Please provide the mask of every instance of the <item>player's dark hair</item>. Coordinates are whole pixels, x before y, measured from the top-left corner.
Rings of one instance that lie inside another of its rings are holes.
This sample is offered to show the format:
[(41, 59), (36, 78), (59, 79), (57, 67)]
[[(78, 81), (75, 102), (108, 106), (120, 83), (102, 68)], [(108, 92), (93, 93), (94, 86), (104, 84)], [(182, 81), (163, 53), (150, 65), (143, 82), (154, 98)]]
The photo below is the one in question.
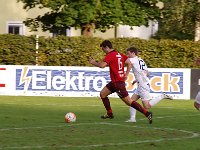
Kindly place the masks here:
[(111, 49), (113, 48), (112, 45), (112, 43), (108, 40), (104, 40), (100, 45), (100, 47), (104, 47), (105, 49), (106, 46)]
[(134, 52), (136, 56), (137, 54), (138, 56), (138, 49), (137, 48), (132, 46), (132, 47), (127, 48), (127, 51)]

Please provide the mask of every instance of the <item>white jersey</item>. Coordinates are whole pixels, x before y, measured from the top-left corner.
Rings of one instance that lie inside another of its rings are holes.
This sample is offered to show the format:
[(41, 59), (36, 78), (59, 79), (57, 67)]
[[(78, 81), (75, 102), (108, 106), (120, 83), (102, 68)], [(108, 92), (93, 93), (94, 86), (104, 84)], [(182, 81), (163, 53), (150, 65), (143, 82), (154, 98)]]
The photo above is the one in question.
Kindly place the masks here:
[(132, 70), (134, 74), (135, 78), (139, 85), (141, 85), (148, 84), (149, 82), (149, 78), (147, 76), (148, 70), (146, 69), (148, 69), (144, 61), (140, 58), (136, 56), (137, 57), (131, 58), (129, 58), (133, 66), (132, 65)]
[(150, 92), (149, 78), (147, 76), (148, 70), (146, 69), (148, 69), (144, 61), (140, 58), (136, 56), (137, 57), (131, 58), (129, 58), (132, 64), (132, 70), (134, 74), (136, 80), (138, 84), (138, 86), (135, 92), (136, 95), (139, 95), (142, 101), (149, 100), (151, 99)]

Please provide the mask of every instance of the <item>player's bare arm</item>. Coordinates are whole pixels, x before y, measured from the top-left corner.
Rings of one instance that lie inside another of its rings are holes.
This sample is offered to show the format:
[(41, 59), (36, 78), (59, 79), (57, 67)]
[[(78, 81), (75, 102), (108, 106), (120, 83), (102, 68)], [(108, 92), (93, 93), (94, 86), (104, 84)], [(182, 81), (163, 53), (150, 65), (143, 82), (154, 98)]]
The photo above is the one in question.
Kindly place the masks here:
[(107, 65), (107, 63), (103, 61), (101, 62), (97, 62), (95, 59), (91, 58), (89, 59), (89, 63), (97, 67), (101, 68), (105, 68)]
[(128, 58), (125, 62), (125, 63), (127, 67), (125, 74), (125, 78), (126, 80), (128, 76), (132, 67), (132, 64), (130, 60)]

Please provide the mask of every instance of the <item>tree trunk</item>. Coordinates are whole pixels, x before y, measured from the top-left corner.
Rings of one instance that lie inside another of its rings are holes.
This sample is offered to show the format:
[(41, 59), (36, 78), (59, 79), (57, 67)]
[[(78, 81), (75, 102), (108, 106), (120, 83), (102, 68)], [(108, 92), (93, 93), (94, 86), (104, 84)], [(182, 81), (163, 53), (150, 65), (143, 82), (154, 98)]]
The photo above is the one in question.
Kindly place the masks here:
[(200, 22), (198, 21), (196, 21), (195, 34), (194, 42), (195, 41), (200, 41)]
[[(195, 30), (195, 34), (194, 41), (200, 41), (200, 14), (197, 14), (197, 15), (196, 19), (197, 17), (196, 21)], [(197, 0), (198, 3), (200, 3), (200, 0)]]

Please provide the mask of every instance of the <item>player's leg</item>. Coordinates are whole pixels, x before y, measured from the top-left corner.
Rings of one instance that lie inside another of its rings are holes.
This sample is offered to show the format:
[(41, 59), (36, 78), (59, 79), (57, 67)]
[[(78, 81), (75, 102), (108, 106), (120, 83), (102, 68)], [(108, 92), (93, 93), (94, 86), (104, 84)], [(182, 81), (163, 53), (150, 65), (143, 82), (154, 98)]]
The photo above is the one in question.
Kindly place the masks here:
[(142, 90), (144, 91), (140, 91), (140, 95), (142, 100), (142, 103), (145, 109), (149, 109), (153, 106), (154, 106), (162, 100), (165, 99), (172, 99), (172, 97), (168, 95), (163, 93), (160, 95), (152, 99), (151, 100), (150, 92), (147, 90)]
[[(130, 119), (129, 119), (125, 122), (136, 122), (136, 109), (132, 107), (129, 107)], [(131, 98), (132, 100), (136, 101), (140, 98), (137, 94), (133, 94)]]
[(132, 107), (129, 107), (130, 118), (124, 122), (132, 122), (132, 123), (136, 122), (136, 109)]
[(115, 85), (118, 96), (124, 101), (124, 103), (128, 104), (127, 105), (132, 107), (144, 114), (146, 114), (147, 110), (143, 108), (140, 104), (133, 100), (132, 100), (127, 91), (125, 86), (125, 82), (121, 82), (117, 83), (114, 83), (117, 85)]
[(151, 107), (151, 105), (149, 103), (151, 99), (150, 91), (150, 87), (149, 84), (146, 84), (142, 85), (138, 85), (137, 92), (137, 93), (140, 97), (142, 101), (143, 107), (146, 109), (150, 109)]
[(107, 112), (108, 113), (100, 117), (103, 119), (110, 118), (110, 119), (114, 118), (111, 107), (110, 102), (108, 96), (109, 95), (112, 93), (110, 89), (112, 88), (112, 83), (111, 82), (109, 83), (101, 90), (100, 94), (100, 98), (101, 98), (105, 108)]
[(152, 123), (152, 112), (147, 111), (147, 110), (138, 103), (136, 101), (132, 100), (130, 96), (128, 94), (125, 98), (124, 96), (126, 95), (121, 95), (121, 97), (120, 97), (124, 102), (125, 103), (129, 106), (133, 107), (134, 108), (138, 111), (145, 115), (148, 119), (150, 124)]
[(149, 103), (150, 107), (154, 106), (162, 100), (164, 99), (168, 99), (172, 100), (174, 98), (171, 96), (167, 94), (163, 93), (162, 94), (150, 100)]
[(161, 100), (166, 99), (173, 99), (172, 96), (168, 95), (164, 93), (163, 93), (160, 95), (156, 97), (155, 96), (152, 100), (152, 96), (150, 94), (150, 88), (149, 84), (145, 84), (143, 85), (139, 85), (137, 89), (138, 95), (140, 95), (140, 97), (141, 97), (144, 108), (149, 109), (153, 106), (160, 102)]
[(194, 106), (196, 109), (200, 111), (200, 91), (199, 91), (195, 99)]
[(118, 95), (127, 105), (132, 107), (134, 108), (145, 115), (148, 119), (150, 124), (152, 123), (152, 114), (153, 113), (149, 112), (138, 103), (136, 101), (132, 100), (127, 91), (125, 86), (125, 82), (123, 83), (122, 81), (121, 83), (117, 83), (116, 86), (116, 90)]
[(128, 96), (121, 98), (126, 104), (134, 108), (145, 115), (148, 119), (150, 124), (152, 123), (152, 112), (147, 111), (147, 109), (143, 108), (140, 104), (135, 101), (134, 101)]
[(173, 97), (172, 96), (165, 93), (160, 94), (162, 95), (162, 99), (166, 99), (173, 100)]
[(194, 103), (194, 107), (199, 111), (200, 111), (200, 104), (199, 104), (195, 101)]

